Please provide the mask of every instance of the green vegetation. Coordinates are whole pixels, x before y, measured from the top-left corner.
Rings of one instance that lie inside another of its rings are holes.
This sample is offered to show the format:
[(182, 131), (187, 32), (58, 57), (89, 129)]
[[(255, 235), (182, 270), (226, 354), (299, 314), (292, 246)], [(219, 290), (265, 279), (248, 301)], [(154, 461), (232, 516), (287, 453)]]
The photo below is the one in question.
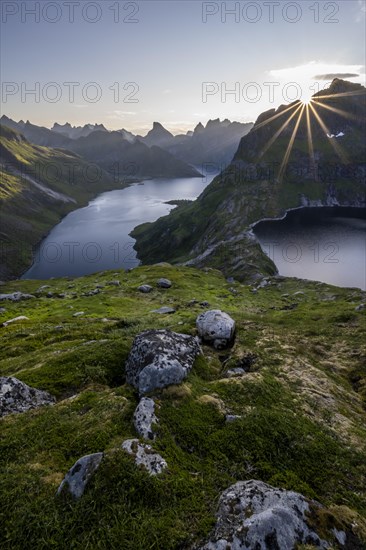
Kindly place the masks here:
[[(219, 271), (163, 266), (140, 267), (131, 272), (101, 273), (77, 279), (59, 279), (46, 282), (51, 287), (38, 292), (41, 281), (14, 281), (1, 288), (3, 292), (20, 291), (35, 294), (37, 298), (17, 303), (1, 302), (6, 311), (0, 314), (0, 323), (23, 314), (30, 319), (1, 329), (0, 376), (12, 375), (33, 386), (51, 392), (59, 399), (56, 405), (0, 419), (0, 544), (3, 549), (89, 548), (164, 549), (185, 548), (203, 539), (211, 531), (218, 497), (232, 482), (254, 478), (302, 493), (325, 504), (341, 522), (349, 519), (359, 537), (366, 537), (365, 444), (366, 439), (365, 360), (365, 310), (356, 312), (355, 307), (366, 299), (366, 293), (356, 289), (342, 289), (323, 284), (275, 277), (255, 294), (245, 284), (227, 282)], [(154, 448), (167, 460), (169, 469), (155, 479), (136, 467), (130, 457), (119, 449), (124, 439), (136, 436), (131, 419), (139, 397), (125, 382), (124, 365), (134, 337), (145, 328), (164, 328), (195, 335), (195, 319), (205, 309), (200, 302), (209, 301), (209, 307), (225, 310), (237, 321), (237, 335), (233, 348), (218, 352), (206, 346), (183, 385), (170, 387), (157, 394), (159, 432)], [(56, 490), (66, 472), (80, 456), (102, 450), (107, 456), (80, 501), (55, 497)], [(238, 378), (224, 378), (225, 370), (240, 365), (250, 365), (248, 373)], [(156, 280), (164, 275), (174, 283), (170, 290), (157, 289)], [(176, 314), (162, 316), (150, 312), (164, 305), (176, 308)], [(139, 284), (151, 284), (155, 289), (145, 296), (137, 291)], [(81, 296), (98, 285), (104, 285), (99, 295)], [(227, 425), (224, 414), (240, 414), (241, 418)], [(122, 283), (118, 288), (107, 283), (116, 278)], [(86, 313), (79, 318), (72, 315), (81, 311)]]

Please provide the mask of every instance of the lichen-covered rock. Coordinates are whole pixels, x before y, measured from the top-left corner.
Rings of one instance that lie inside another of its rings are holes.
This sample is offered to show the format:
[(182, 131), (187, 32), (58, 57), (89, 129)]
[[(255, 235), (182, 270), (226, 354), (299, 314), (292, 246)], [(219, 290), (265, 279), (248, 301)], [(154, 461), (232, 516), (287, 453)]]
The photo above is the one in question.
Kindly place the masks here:
[[(216, 525), (209, 541), (199, 548), (203, 550), (270, 550), (274, 549), (293, 550), (299, 544), (313, 545), (317, 548), (325, 549), (331, 546), (329, 542), (321, 538), (308, 523), (308, 514), (311, 506), (320, 509), (321, 505), (313, 501), (309, 501), (299, 493), (275, 488), (261, 481), (249, 480), (251, 481), (240, 481), (224, 491), (219, 500)], [(333, 535), (342, 538), (343, 532), (337, 533), (333, 531)]]
[(54, 404), (55, 398), (47, 392), (33, 388), (13, 377), (0, 377), (0, 417), (13, 413), (19, 413), (46, 405)]
[(122, 447), (126, 452), (133, 456), (135, 461), (136, 465), (141, 465), (147, 470), (150, 475), (156, 475), (161, 474), (163, 470), (167, 468), (167, 463), (158, 453), (154, 452), (150, 445), (140, 443), (138, 439), (130, 439), (123, 442)]
[(58, 488), (57, 494), (60, 494), (63, 490), (67, 491), (75, 498), (80, 498), (83, 494), (87, 484), (98, 468), (103, 458), (103, 453), (99, 452), (94, 454), (84, 456), (77, 461), (68, 472)]
[(133, 419), (135, 428), (140, 437), (142, 437), (147, 440), (155, 440), (155, 435), (153, 429), (153, 424), (157, 424), (158, 420), (155, 414), (155, 403), (153, 399), (149, 398), (143, 397), (140, 401), (134, 413)]
[(23, 300), (27, 300), (35, 298), (35, 296), (30, 294), (27, 294), (19, 292), (13, 292), (15, 293), (5, 294), (0, 294), (0, 301), (6, 300), (11, 301), (17, 302)]
[(192, 367), (196, 357), (201, 351), (197, 339), (188, 335), (176, 333), (169, 330), (153, 330), (145, 331), (138, 335), (135, 339), (126, 363), (126, 374), (127, 382), (137, 388), (141, 395), (151, 392), (158, 388), (162, 388), (174, 384), (179, 384), (186, 378)]
[(201, 337), (203, 341), (213, 345), (217, 349), (222, 349), (230, 345), (233, 340), (235, 333), (235, 321), (227, 314), (219, 310), (210, 310), (201, 314), (197, 317), (196, 324), (199, 336)]
[(163, 278), (162, 278), (157, 281), (157, 286), (160, 288), (164, 288), (166, 289), (171, 288), (172, 284), (172, 283), (169, 279)]
[(153, 287), (149, 285), (145, 284), (138, 287), (138, 291), (140, 291), (142, 293), (150, 293), (153, 289)]

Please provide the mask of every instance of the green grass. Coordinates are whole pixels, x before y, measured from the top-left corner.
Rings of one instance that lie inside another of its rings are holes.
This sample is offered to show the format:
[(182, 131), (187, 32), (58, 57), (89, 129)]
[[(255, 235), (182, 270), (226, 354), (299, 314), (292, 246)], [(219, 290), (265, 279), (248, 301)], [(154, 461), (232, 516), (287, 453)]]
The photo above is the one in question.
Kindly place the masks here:
[[(42, 548), (96, 548), (163, 549), (184, 548), (203, 539), (211, 531), (218, 497), (222, 491), (237, 480), (260, 479), (274, 485), (298, 491), (328, 507), (344, 507), (359, 522), (366, 513), (365, 468), (366, 405), (364, 392), (366, 347), (364, 342), (365, 312), (355, 312), (356, 305), (365, 300), (365, 292), (291, 279), (272, 279), (272, 284), (254, 294), (242, 283), (228, 284), (218, 271), (153, 265), (126, 272), (97, 274), (73, 280), (65, 278), (46, 282), (52, 287), (37, 295), (41, 281), (17, 281), (0, 288), (2, 293), (18, 290), (37, 294), (36, 300), (3, 304), (7, 312), (0, 314), (0, 323), (22, 314), (30, 320), (1, 329), (0, 375), (13, 375), (33, 386), (49, 391), (57, 397), (57, 405), (0, 419), (0, 514), (2, 546), (6, 549)], [(135, 467), (132, 459), (119, 448), (125, 439), (136, 436), (131, 418), (139, 397), (125, 382), (124, 364), (134, 337), (147, 328), (166, 328), (195, 335), (195, 319), (204, 308), (189, 301), (209, 301), (210, 307), (225, 310), (237, 321), (237, 335), (233, 348), (218, 352), (206, 346), (184, 384), (157, 393), (158, 437), (153, 447), (167, 460), (169, 469), (156, 479)], [(67, 470), (83, 455), (104, 450), (106, 457), (80, 501), (55, 497), (56, 490)], [(257, 358), (242, 379), (223, 379), (223, 372), (249, 354)], [(177, 309), (174, 315), (160, 316), (150, 312), (166, 304)], [(170, 290), (157, 289), (156, 280), (164, 275), (174, 282)], [(151, 294), (141, 295), (136, 288), (145, 282), (155, 287)], [(101, 294), (87, 298), (81, 294), (103, 283)], [(242, 415), (240, 420), (226, 425), (225, 414)], [(299, 303), (295, 310), (282, 310), (287, 303)], [(121, 287), (108, 286), (109, 280), (120, 279)], [(72, 317), (78, 311), (85, 311), (84, 317)], [(55, 298), (46, 298), (46, 292), (53, 291)], [(229, 289), (234, 285), (238, 293), (234, 296)], [(66, 293), (66, 299), (57, 298), (57, 293)], [(293, 296), (300, 289), (305, 295)]]

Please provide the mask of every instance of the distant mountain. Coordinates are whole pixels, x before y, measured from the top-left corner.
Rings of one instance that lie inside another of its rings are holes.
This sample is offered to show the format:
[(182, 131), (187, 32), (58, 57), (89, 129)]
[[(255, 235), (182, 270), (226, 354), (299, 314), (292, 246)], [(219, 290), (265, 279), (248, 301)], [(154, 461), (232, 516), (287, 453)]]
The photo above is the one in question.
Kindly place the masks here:
[[(29, 141), (36, 145), (60, 148), (75, 152), (82, 156), (90, 162), (94, 162), (114, 176), (117, 180), (129, 178), (167, 177), (171, 178), (188, 177), (197, 177), (202, 176), (197, 170), (185, 162), (176, 158), (167, 151), (154, 146), (149, 147), (135, 138), (133, 134), (124, 130), (110, 132), (106, 130), (104, 126), (92, 125), (76, 128), (68, 124), (62, 126), (55, 123), (52, 130), (34, 125), (29, 122), (15, 122), (4, 115), (0, 120), (0, 123), (21, 133)], [(86, 133), (88, 135), (76, 138), (78, 132)]]
[(151, 147), (152, 146), (157, 146), (165, 148), (171, 144), (174, 140), (174, 135), (167, 130), (158, 122), (153, 122), (153, 129), (149, 131), (147, 135), (143, 138), (139, 136), (140, 141)]
[(9, 279), (20, 275), (30, 265), (32, 258), (32, 249), (62, 217), (72, 210), (86, 204), (99, 193), (116, 188), (116, 184), (106, 172), (92, 165), (75, 154), (68, 151), (32, 145), (23, 135), (7, 127), (0, 125), (0, 168), (1, 172), (0, 187), (0, 279)]
[(89, 136), (75, 140), (68, 147), (83, 157), (96, 163), (115, 177), (132, 177), (136, 178), (159, 177), (197, 177), (202, 176), (197, 170), (186, 163), (176, 158), (168, 152), (156, 146), (148, 146), (138, 140), (134, 141), (127, 141), (121, 133), (117, 131), (108, 133), (100, 132), (93, 132)]
[[(195, 202), (177, 207), (171, 214), (152, 223), (140, 226), (133, 231), (132, 236), (137, 239), (136, 248), (139, 258), (146, 263), (154, 263), (160, 261), (187, 261), (198, 266), (211, 265), (241, 279), (252, 280), (264, 274), (275, 274), (275, 266), (263, 252), (251, 231), (251, 225), (261, 219), (283, 217), (288, 209), (309, 206), (345, 206), (366, 207), (366, 89), (361, 85), (335, 79), (327, 90), (315, 94), (309, 106), (298, 101), (266, 112), (260, 115), (251, 131), (242, 139), (232, 162), (204, 191)], [(165, 242), (162, 250), (160, 242)], [(199, 127), (199, 133), (204, 131)]]
[(149, 146), (156, 145), (165, 149), (178, 158), (190, 164), (197, 166), (212, 163), (216, 164), (218, 171), (226, 165), (230, 163), (238, 147), (241, 138), (249, 132), (253, 125), (252, 123), (248, 123), (230, 122), (227, 118), (223, 121), (216, 119), (214, 120), (209, 120), (205, 128), (201, 122), (197, 125), (194, 131), (183, 135), (174, 136), (159, 123), (155, 122), (151, 131), (144, 137), (138, 136), (138, 139)]
[(81, 137), (86, 137), (90, 134), (95, 131), (101, 131), (108, 132), (108, 131), (103, 124), (87, 124), (83, 126), (76, 127), (72, 126), (68, 123), (62, 125), (55, 123), (51, 130), (54, 132), (61, 134), (71, 139), (77, 139)]

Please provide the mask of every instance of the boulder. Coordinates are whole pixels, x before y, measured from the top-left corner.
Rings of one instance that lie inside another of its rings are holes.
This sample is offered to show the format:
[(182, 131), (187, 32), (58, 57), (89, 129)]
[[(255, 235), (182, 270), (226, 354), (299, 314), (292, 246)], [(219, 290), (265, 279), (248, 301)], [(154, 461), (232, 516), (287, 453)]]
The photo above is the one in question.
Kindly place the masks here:
[(153, 424), (155, 424), (159, 421), (155, 415), (155, 403), (153, 399), (149, 398), (143, 397), (140, 401), (134, 413), (133, 418), (134, 425), (137, 432), (139, 436), (147, 440), (155, 440), (155, 435), (153, 429)]
[(106, 284), (110, 286), (120, 286), (120, 284), (121, 284), (119, 280), (113, 280), (106, 283)]
[(163, 288), (166, 289), (171, 288), (172, 284), (170, 280), (165, 278), (162, 278), (157, 281), (157, 285), (159, 288)]
[[(261, 481), (250, 480), (237, 482), (222, 493), (219, 501), (216, 525), (208, 543), (198, 547), (202, 550), (228, 550), (232, 549), (265, 550), (275, 549), (292, 550), (301, 544), (313, 545), (317, 548), (325, 549), (331, 546), (326, 540), (322, 540), (308, 522), (309, 507), (321, 509), (321, 505), (313, 501), (309, 501), (301, 494), (294, 492), (275, 488)], [(344, 533), (338, 532), (337, 536), (342, 537)]]
[(196, 324), (199, 335), (203, 341), (213, 345), (217, 349), (223, 349), (229, 346), (233, 340), (235, 333), (235, 321), (227, 314), (219, 310), (210, 310), (201, 314), (197, 317)]
[(196, 357), (201, 351), (197, 339), (188, 335), (176, 333), (169, 330), (159, 330), (152, 329), (143, 332), (136, 337), (126, 363), (126, 376), (127, 382), (137, 388), (141, 395), (151, 392), (158, 388), (163, 388), (170, 385), (175, 385), (180, 383), (186, 378), (192, 367)]
[(54, 404), (55, 400), (56, 399), (47, 392), (33, 388), (13, 377), (0, 377), (0, 417), (13, 413), (19, 413), (46, 405)]
[(23, 300), (27, 300), (35, 298), (35, 296), (30, 294), (26, 294), (19, 292), (13, 292), (15, 293), (5, 294), (0, 294), (0, 301), (8, 300), (11, 301), (17, 302)]
[(85, 488), (87, 484), (98, 468), (103, 458), (103, 453), (99, 452), (94, 454), (87, 455), (79, 459), (68, 472), (59, 487), (57, 492), (58, 496), (62, 491), (68, 491), (71, 495), (73, 497), (77, 499), (83, 495)]
[(154, 452), (150, 445), (140, 443), (138, 439), (130, 439), (123, 442), (122, 447), (127, 453), (133, 456), (135, 461), (136, 465), (141, 465), (147, 470), (150, 475), (156, 475), (161, 474), (163, 470), (167, 468), (167, 463), (158, 453)]
[(2, 323), (2, 326), (5, 327), (6, 327), (11, 324), (22, 321), (28, 321), (29, 319), (28, 317), (24, 316), (18, 316), (18, 317), (8, 320)]
[(138, 287), (138, 291), (140, 291), (142, 293), (149, 293), (154, 289), (151, 286), (146, 284), (147, 285), (142, 285)]
[(81, 311), (82, 312), (77, 312), (73, 314), (73, 317), (79, 317), (85, 315), (85, 312)]

